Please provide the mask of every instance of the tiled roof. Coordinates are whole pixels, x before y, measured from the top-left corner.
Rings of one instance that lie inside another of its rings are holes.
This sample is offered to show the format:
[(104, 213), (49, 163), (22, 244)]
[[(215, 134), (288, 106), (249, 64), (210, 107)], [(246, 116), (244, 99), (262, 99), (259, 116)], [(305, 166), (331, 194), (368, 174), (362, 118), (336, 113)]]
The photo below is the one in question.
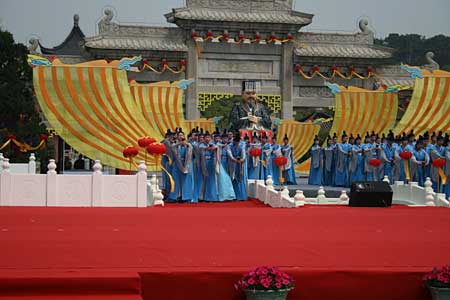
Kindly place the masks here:
[(174, 9), (173, 12), (166, 15), (169, 22), (173, 22), (174, 19), (197, 20), (220, 21), (236, 22), (257, 23), (294, 24), (299, 24), (306, 25), (311, 23), (312, 19), (313, 18), (299, 13), (293, 12), (250, 12), (231, 10), (221, 10), (199, 9), (187, 9)]
[(325, 57), (348, 58), (362, 58), (383, 59), (392, 58), (392, 52), (386, 49), (383, 49), (372, 46), (363, 46), (341, 45), (325, 45), (308, 45), (303, 48), (295, 48), (295, 54), (299, 56), (310, 57)]
[(85, 46), (89, 48), (102, 49), (119, 49), (142, 50), (148, 50), (171, 51), (175, 51), (186, 52), (188, 49), (186, 45), (179, 40), (168, 39), (164, 39), (129, 37), (128, 38), (122, 37), (110, 37), (96, 36), (98, 37), (86, 38), (85, 42)]

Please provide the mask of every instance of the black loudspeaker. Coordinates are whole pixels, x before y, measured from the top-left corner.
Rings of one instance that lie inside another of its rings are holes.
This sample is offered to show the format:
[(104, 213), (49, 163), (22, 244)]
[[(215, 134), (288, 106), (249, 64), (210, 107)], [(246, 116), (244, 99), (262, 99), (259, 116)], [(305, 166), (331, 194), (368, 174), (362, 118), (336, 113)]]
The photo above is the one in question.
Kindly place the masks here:
[(392, 203), (393, 192), (389, 184), (385, 182), (353, 182), (351, 188), (349, 203), (349, 206), (356, 207), (390, 207)]

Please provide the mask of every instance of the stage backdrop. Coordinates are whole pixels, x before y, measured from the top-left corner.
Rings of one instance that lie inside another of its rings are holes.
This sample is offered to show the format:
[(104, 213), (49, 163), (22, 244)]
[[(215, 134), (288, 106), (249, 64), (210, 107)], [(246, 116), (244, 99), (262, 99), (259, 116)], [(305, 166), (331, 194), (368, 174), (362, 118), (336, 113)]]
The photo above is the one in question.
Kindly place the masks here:
[(368, 132), (374, 131), (379, 134), (387, 132), (395, 126), (398, 107), (398, 95), (395, 93), (389, 93), (382, 91), (371, 91), (354, 87), (345, 88), (341, 86), (340, 91), (335, 97), (336, 102), (334, 120), (333, 125), (330, 131), (330, 135), (337, 133), (339, 140), (344, 130), (348, 135), (352, 134), (356, 137), (359, 133), (362, 137)]
[(395, 128), (394, 133), (399, 134), (404, 132), (408, 133), (412, 130), (417, 133), (421, 134), (426, 131), (433, 132), (443, 131), (445, 133), (450, 133), (450, 72), (438, 71), (431, 72), (421, 69), (407, 66), (412, 70), (417, 70), (422, 76), (416, 78), (415, 85), (411, 101), (406, 112)]
[[(91, 159), (100, 159), (103, 164), (122, 169), (129, 169), (129, 161), (123, 157), (122, 152), (125, 146), (136, 145), (139, 137), (150, 136), (162, 141), (162, 134), (168, 128), (174, 129), (176, 127), (186, 128), (181, 110), (181, 100), (184, 91), (178, 88), (178, 82), (171, 83), (165, 82), (142, 86), (134, 83), (134, 94), (138, 96), (138, 101), (134, 98), (129, 85), (126, 71), (117, 69), (119, 62), (96, 61), (75, 65), (65, 65), (56, 59), (51, 66), (38, 66), (34, 68), (34, 89), (40, 105), (46, 117), (53, 129), (71, 146)], [(141, 149), (138, 160), (144, 160), (144, 150)], [(164, 115), (159, 113), (168, 106), (168, 113)], [(146, 97), (139, 95), (146, 92)]]

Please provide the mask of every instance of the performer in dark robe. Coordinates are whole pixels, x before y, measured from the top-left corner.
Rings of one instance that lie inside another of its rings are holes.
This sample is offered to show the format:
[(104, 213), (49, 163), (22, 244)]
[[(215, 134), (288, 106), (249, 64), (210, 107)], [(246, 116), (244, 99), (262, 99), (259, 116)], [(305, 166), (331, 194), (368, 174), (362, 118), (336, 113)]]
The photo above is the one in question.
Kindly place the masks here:
[(323, 154), (322, 149), (319, 143), (319, 139), (317, 135), (314, 140), (314, 144), (310, 150), (311, 154), (311, 161), (310, 172), (308, 180), (308, 184), (311, 185), (322, 185), (323, 183)]
[(230, 114), (231, 130), (236, 132), (240, 130), (258, 131), (261, 130), (271, 130), (272, 123), (269, 109), (262, 103), (258, 102), (257, 97), (257, 92), (260, 88), (260, 82), (252, 81), (243, 82), (242, 91), (242, 102), (235, 105), (233, 107)]

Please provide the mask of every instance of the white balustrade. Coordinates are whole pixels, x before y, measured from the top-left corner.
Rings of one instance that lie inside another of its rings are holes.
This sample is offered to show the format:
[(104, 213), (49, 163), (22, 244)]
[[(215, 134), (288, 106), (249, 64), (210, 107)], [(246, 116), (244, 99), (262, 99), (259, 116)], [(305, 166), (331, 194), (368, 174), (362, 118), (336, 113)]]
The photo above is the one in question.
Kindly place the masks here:
[(0, 206), (37, 206), (70, 207), (146, 207), (148, 191), (147, 184), (147, 175), (145, 163), (141, 161), (136, 175), (103, 175), (101, 162), (97, 159), (93, 167), (93, 172), (88, 174), (67, 175), (65, 174), (61, 175), (56, 172), (57, 165), (53, 159), (49, 161), (47, 174), (14, 174), (10, 172), (10, 168), (9, 159), (3, 159), (2, 171), (0, 175)]

